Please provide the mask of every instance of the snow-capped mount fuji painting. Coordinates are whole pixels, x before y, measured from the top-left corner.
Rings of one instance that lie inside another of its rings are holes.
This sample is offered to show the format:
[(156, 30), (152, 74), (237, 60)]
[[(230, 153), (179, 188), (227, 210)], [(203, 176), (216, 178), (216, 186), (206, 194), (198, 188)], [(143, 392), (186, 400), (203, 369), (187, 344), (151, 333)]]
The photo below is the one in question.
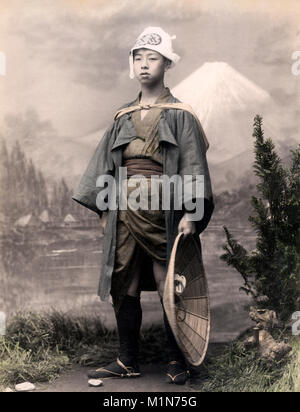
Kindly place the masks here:
[(215, 190), (219, 192), (236, 188), (243, 177), (248, 173), (254, 159), (253, 150), (253, 120), (256, 114), (263, 115), (265, 135), (272, 138), (277, 144), (281, 142), (279, 121), (272, 114), (276, 105), (268, 92), (247, 78), (225, 62), (206, 62), (200, 67), (171, 90), (172, 94), (184, 102), (190, 104), (200, 120), (210, 144), (207, 157)]
[[(251, 121), (257, 109), (268, 105), (271, 101), (270, 95), (264, 90), (249, 80), (225, 62), (214, 62), (210, 63), (205, 63), (175, 87), (171, 92), (182, 101), (191, 105), (198, 116), (207, 135), (211, 144), (209, 152), (210, 160), (216, 163), (227, 160), (239, 154), (249, 147), (252, 143), (251, 134), (247, 133), (251, 128)], [(241, 115), (244, 119), (249, 121), (245, 130), (241, 130)]]

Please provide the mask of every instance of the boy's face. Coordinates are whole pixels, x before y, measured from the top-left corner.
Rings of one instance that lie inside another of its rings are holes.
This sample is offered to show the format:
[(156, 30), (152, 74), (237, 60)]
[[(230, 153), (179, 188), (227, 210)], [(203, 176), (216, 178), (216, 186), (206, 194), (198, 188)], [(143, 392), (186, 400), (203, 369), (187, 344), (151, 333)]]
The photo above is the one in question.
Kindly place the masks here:
[(134, 73), (139, 82), (143, 84), (154, 84), (163, 79), (165, 71), (167, 65), (163, 56), (159, 53), (153, 50), (142, 48), (134, 50), (133, 59), (133, 63)]

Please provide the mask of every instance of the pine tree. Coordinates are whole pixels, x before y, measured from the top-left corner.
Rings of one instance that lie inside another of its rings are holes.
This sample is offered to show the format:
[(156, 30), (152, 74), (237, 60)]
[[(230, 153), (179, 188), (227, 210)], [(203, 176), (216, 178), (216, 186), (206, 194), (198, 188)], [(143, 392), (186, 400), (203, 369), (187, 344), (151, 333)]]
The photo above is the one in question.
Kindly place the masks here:
[(55, 182), (53, 186), (52, 193), (50, 203), (50, 209), (55, 221), (59, 222), (61, 220), (62, 214), (61, 209), (60, 211), (59, 196), (59, 191), (58, 186), (60, 186), (56, 183)]
[(62, 215), (62, 217), (65, 217), (69, 212), (70, 214), (70, 206), (72, 193), (64, 179), (63, 177), (60, 182), (59, 192), (60, 194), (60, 207)]
[(69, 213), (79, 216), (75, 209), (73, 203), (75, 202), (71, 198), (73, 192), (68, 186), (64, 178), (62, 178), (59, 182), (54, 184), (51, 198), (50, 207), (51, 211), (57, 220), (59, 221), (65, 217)]
[(48, 207), (48, 197), (46, 183), (43, 175), (41, 171), (37, 171), (32, 160), (28, 161), (20, 145), (19, 141), (16, 141), (9, 154), (3, 138), (0, 155), (1, 161), (0, 186), (2, 195), (0, 205), (1, 211), (4, 215), (7, 222), (13, 222), (19, 217), (28, 213), (33, 213), (38, 214)]
[(262, 118), (257, 115), (254, 120), (255, 155), (254, 172), (258, 179), (257, 190), (261, 197), (251, 196), (251, 202), (253, 213), (248, 219), (257, 233), (256, 249), (250, 253), (234, 239), (226, 226), (224, 226), (227, 243), (223, 247), (226, 252), (220, 258), (232, 266), (242, 275), (244, 282), (243, 290), (252, 297), (257, 306), (274, 310), (281, 320), (287, 320), (299, 305), (300, 285), (300, 144), (295, 150), (291, 150), (292, 158), (290, 168), (285, 168), (275, 150), (275, 146), (270, 138), (266, 139), (262, 129)]
[(48, 199), (47, 188), (45, 180), (43, 175), (41, 171), (38, 171), (37, 175), (38, 185), (38, 192), (39, 202), (38, 200), (39, 206), (39, 211), (41, 211), (41, 212), (46, 209), (48, 209)]
[(26, 177), (27, 189), (27, 204), (28, 210), (30, 213), (34, 211), (38, 212), (37, 207), (38, 209), (38, 187), (36, 171), (33, 163), (31, 159), (30, 158)]

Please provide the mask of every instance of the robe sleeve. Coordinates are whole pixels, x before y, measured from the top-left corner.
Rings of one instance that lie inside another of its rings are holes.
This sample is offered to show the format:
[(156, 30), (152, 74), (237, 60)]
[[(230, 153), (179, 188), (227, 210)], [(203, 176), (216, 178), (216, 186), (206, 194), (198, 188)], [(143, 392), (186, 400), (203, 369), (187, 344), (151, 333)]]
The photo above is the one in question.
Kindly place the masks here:
[[(206, 152), (207, 150), (204, 138), (204, 132), (193, 115), (189, 112), (184, 110), (178, 112), (178, 117), (177, 129), (180, 153), (179, 151), (179, 174), (184, 182), (184, 176), (191, 176), (191, 181), (196, 182), (196, 176), (202, 176), (202, 188), (201, 193), (202, 203), (204, 207), (203, 214), (200, 220), (195, 220), (196, 230), (197, 234), (200, 234), (207, 226), (211, 218), (214, 208), (214, 203), (210, 175), (206, 157)], [(197, 201), (197, 194), (195, 191), (187, 190), (185, 199), (182, 199), (183, 206), (183, 210), (190, 214), (195, 212), (186, 209), (184, 205), (185, 204)], [(183, 187), (183, 193), (185, 190), (186, 183)], [(201, 201), (199, 198), (199, 205)]]
[(100, 210), (97, 206), (97, 194), (105, 187), (98, 186), (96, 185), (98, 177), (102, 175), (114, 175), (114, 165), (111, 154), (111, 148), (113, 144), (115, 127), (115, 121), (106, 131), (96, 148), (93, 155), (88, 164), (86, 169), (81, 178), (77, 189), (73, 194), (72, 199), (80, 204), (97, 213), (101, 219), (103, 211), (109, 210)]

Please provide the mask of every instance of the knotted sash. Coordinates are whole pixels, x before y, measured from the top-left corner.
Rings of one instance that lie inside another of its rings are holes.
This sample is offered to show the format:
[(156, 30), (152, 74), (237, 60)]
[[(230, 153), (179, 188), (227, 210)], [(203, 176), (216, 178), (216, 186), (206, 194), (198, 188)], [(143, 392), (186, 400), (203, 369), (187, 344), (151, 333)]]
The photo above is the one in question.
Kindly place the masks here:
[(148, 178), (149, 178), (153, 175), (162, 175), (163, 173), (163, 166), (158, 163), (150, 159), (144, 158), (135, 158), (133, 159), (126, 159), (123, 164), (124, 167), (127, 167), (127, 176), (130, 177), (134, 175), (139, 174), (143, 175)]

